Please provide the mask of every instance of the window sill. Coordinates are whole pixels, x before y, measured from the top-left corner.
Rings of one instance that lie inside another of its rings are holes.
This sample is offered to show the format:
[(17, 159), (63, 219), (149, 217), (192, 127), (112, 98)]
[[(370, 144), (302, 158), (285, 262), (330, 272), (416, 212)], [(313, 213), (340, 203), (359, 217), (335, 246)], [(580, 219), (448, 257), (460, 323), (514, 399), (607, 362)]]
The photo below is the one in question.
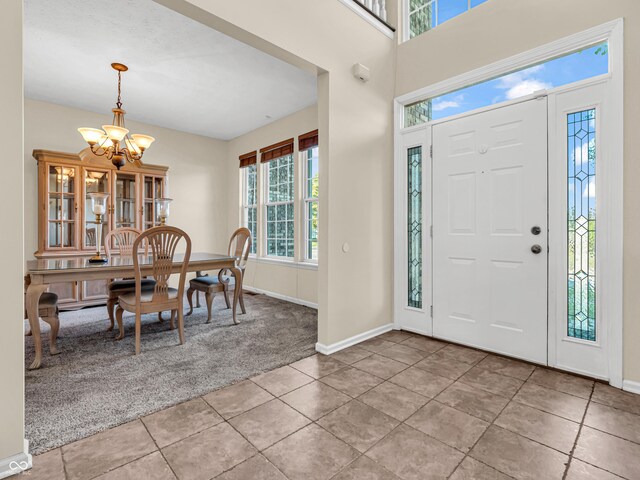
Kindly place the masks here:
[(338, 0), (343, 4), (349, 8), (359, 16), (369, 23), (388, 37), (392, 39), (395, 37), (395, 29), (366, 8), (366, 7), (355, 0)]
[(264, 257), (250, 256), (248, 260), (260, 264), (268, 264), (281, 266), (286, 267), (299, 269), (314, 270), (318, 270), (318, 264), (309, 262), (299, 262), (292, 260), (283, 259), (268, 257)]

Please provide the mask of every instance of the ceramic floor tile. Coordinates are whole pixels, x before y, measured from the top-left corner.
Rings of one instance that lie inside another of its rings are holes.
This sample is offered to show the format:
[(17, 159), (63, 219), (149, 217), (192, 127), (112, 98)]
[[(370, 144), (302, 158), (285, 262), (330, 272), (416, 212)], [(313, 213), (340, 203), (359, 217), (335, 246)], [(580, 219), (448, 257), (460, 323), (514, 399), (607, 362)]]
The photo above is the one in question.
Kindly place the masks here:
[(528, 381), (545, 387), (576, 396), (587, 399), (590, 397), (594, 381), (585, 379), (568, 374), (540, 367), (538, 366)]
[(356, 450), (315, 424), (311, 424), (267, 449), (263, 453), (271, 462), (291, 480), (327, 480), (336, 474), (345, 466), (357, 458), (359, 454)]
[(449, 379), (415, 367), (411, 367), (390, 378), (389, 382), (393, 383), (413, 391), (428, 398), (433, 398), (453, 383), (453, 380)]
[(640, 479), (640, 445), (628, 441), (591, 428), (583, 425), (574, 454), (575, 458), (628, 479)]
[(408, 365), (380, 355), (375, 354), (353, 364), (353, 367), (384, 379), (387, 379), (395, 375), (408, 367)]
[(317, 354), (291, 364), (290, 366), (316, 379), (317, 379), (330, 374), (346, 366), (345, 364), (338, 360), (333, 355), (329, 356)]
[(411, 334), (401, 331), (397, 330), (393, 330), (378, 336), (378, 338), (396, 343), (400, 343), (412, 336)]
[(449, 480), (511, 480), (512, 478), (470, 457), (466, 457), (458, 467), (450, 478)]
[(215, 478), (218, 480), (287, 480), (285, 476), (272, 464), (262, 455), (257, 455)]
[(621, 477), (615, 475), (581, 461), (575, 458), (573, 458), (567, 474), (566, 480), (620, 480)]
[(428, 399), (407, 389), (391, 383), (385, 382), (366, 393), (357, 399), (362, 402), (398, 420), (403, 421), (414, 413), (428, 401)]
[(500, 374), (516, 378), (522, 380), (527, 380), (535, 369), (535, 366), (524, 362), (495, 355), (489, 355), (477, 364), (478, 367)]
[(289, 366), (284, 366), (279, 368), (252, 378), (251, 380), (270, 393), (278, 397), (313, 381), (313, 378)]
[(516, 402), (511, 402), (495, 421), (495, 424), (505, 429), (523, 436), (565, 453), (569, 454), (574, 444), (579, 428), (579, 424), (568, 420)]
[(640, 444), (640, 415), (637, 415), (593, 402), (591, 402), (588, 407), (585, 421), (585, 425)]
[(342, 350), (330, 355), (330, 357), (349, 365), (350, 365), (369, 356), (370, 356), (374, 353), (370, 351), (357, 346), (353, 346)]
[(141, 419), (156, 442), (158, 447), (162, 448), (181, 439), (215, 425), (224, 420), (213, 410), (214, 409), (201, 398), (197, 398), (190, 401), (160, 411), (145, 417)]
[(494, 468), (515, 478), (525, 480), (554, 479), (562, 479), (568, 456), (521, 436), (496, 426), (492, 424), (470, 453), (470, 456)]
[(228, 419), (245, 412), (274, 398), (272, 395), (251, 381), (246, 380), (205, 395), (203, 399), (215, 409), (223, 418)]
[(227, 423), (222, 423), (218, 425), (173, 444), (161, 451), (180, 480), (208, 480), (230, 469), (256, 454), (256, 449)]
[(597, 382), (595, 382), (595, 386), (592, 401), (599, 403), (632, 413), (640, 415), (640, 395), (628, 392)]
[(32, 460), (32, 468), (24, 472), (19, 476), (15, 477), (16, 479), (43, 480), (65, 480), (64, 466), (62, 460), (61, 449), (58, 448), (42, 454), (34, 456)]
[(445, 479), (456, 468), (464, 456), (462, 453), (420, 432), (402, 424), (365, 454), (404, 480), (418, 480)]
[(508, 397), (512, 397), (524, 383), (522, 380), (492, 372), (476, 366), (463, 375), (458, 381), (487, 391), (491, 393)]
[(474, 365), (478, 363), (488, 355), (486, 352), (481, 351), (457, 345), (448, 345), (438, 352), (443, 355), (458, 361)]
[(489, 423), (465, 413), (435, 401), (431, 401), (406, 420), (406, 424), (448, 445), (464, 452), (468, 452), (488, 427)]
[(352, 397), (356, 397), (364, 393), (382, 382), (383, 379), (354, 368), (348, 367), (322, 378), (320, 381)]
[(316, 381), (281, 397), (281, 400), (311, 419), (316, 420), (337, 408), (350, 400), (350, 397), (321, 382)]
[(272, 445), (283, 438), (310, 423), (308, 419), (278, 399), (274, 399), (249, 411), (230, 419), (229, 423), (257, 448), (262, 450)]
[(558, 415), (578, 423), (581, 422), (588, 402), (587, 400), (557, 391), (553, 390), (531, 383), (526, 383), (520, 390), (513, 400), (552, 414)]
[(380, 351), (395, 345), (395, 343), (383, 339), (379, 337), (376, 337), (362, 342), (356, 345), (362, 348), (370, 351), (376, 353), (380, 352)]
[(420, 350), (428, 354), (432, 354), (445, 347), (447, 344), (443, 342), (427, 337), (423, 336), (417, 336), (415, 335), (400, 343), (403, 345)]
[(175, 476), (160, 452), (155, 452), (109, 472), (96, 478), (96, 480), (176, 480)]
[(153, 440), (140, 420), (136, 420), (62, 447), (68, 480), (90, 479), (137, 459), (147, 455), (157, 449)]
[(363, 453), (399, 424), (397, 420), (375, 409), (356, 400), (353, 400), (319, 420), (318, 424), (351, 446)]
[(399, 478), (372, 460), (365, 456), (362, 456), (349, 465), (331, 480), (398, 480)]
[(426, 352), (407, 346), (400, 344), (394, 344), (393, 346), (378, 352), (381, 355), (409, 365), (416, 363), (424, 358), (426, 354)]
[(470, 369), (472, 368), (472, 365), (452, 359), (438, 352), (436, 352), (414, 365), (416, 367), (444, 377), (456, 380)]
[(458, 382), (450, 386), (437, 396), (436, 400), (459, 410), (489, 422), (493, 421), (497, 416), (509, 402), (508, 398), (498, 395)]

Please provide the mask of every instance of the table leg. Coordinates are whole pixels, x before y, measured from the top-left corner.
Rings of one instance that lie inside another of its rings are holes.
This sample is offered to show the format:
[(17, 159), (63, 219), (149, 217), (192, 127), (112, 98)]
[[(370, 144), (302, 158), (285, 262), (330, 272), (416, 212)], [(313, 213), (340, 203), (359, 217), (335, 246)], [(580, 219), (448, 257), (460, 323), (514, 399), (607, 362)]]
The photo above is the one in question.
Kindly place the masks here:
[(35, 358), (29, 368), (32, 369), (36, 369), (41, 366), (42, 356), (42, 347), (41, 334), (38, 315), (39, 311), (39, 300), (42, 293), (47, 290), (48, 286), (47, 284), (30, 284), (27, 289), (26, 299), (27, 313), (34, 342), (35, 354)]

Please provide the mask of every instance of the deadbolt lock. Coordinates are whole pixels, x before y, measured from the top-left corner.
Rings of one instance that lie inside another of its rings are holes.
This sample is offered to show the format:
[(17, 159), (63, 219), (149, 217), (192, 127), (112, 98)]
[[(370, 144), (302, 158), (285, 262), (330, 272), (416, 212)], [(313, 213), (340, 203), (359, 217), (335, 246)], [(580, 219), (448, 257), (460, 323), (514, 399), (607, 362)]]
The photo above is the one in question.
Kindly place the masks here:
[(534, 235), (539, 235), (541, 232), (541, 228), (539, 226), (535, 226), (531, 228), (531, 233)]

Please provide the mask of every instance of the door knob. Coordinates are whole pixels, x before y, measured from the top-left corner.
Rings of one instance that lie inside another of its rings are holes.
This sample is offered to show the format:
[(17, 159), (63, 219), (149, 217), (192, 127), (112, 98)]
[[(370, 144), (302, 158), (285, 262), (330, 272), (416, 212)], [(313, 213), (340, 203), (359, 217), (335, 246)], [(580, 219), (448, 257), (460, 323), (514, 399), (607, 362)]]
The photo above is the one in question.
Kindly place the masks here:
[(542, 249), (542, 248), (540, 245), (536, 244), (531, 247), (531, 251), (535, 254), (537, 254), (541, 253)]
[(535, 226), (531, 228), (531, 233), (534, 235), (539, 235), (541, 232), (541, 228), (539, 226)]

